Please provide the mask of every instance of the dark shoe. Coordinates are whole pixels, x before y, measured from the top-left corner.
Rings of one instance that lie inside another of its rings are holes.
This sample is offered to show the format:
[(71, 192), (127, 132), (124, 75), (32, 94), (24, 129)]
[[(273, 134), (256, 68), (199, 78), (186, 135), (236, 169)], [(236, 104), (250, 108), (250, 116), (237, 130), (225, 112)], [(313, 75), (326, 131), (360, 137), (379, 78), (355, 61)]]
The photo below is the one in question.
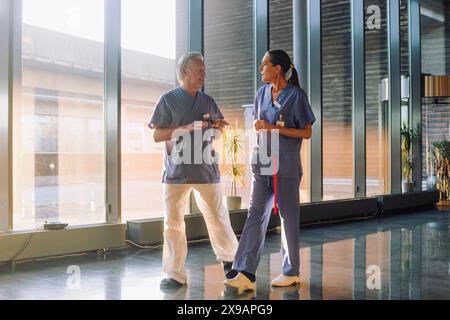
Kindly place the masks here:
[(180, 288), (185, 285), (173, 279), (169, 278), (166, 278), (162, 280), (160, 284), (160, 289), (176, 289)]
[(233, 262), (222, 262), (223, 265), (225, 276), (228, 279), (232, 279), (237, 276), (237, 274), (238, 272), (232, 269)]

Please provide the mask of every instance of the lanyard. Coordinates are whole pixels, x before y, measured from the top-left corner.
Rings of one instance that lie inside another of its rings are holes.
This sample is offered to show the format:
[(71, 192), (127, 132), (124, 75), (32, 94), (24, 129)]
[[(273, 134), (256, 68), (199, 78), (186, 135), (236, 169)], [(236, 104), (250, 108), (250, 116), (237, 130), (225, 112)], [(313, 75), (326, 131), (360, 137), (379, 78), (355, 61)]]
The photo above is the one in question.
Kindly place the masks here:
[(274, 165), (274, 174), (273, 179), (274, 197), (274, 215), (277, 215), (278, 213), (277, 194), (277, 173), (276, 160), (275, 158), (273, 159)]

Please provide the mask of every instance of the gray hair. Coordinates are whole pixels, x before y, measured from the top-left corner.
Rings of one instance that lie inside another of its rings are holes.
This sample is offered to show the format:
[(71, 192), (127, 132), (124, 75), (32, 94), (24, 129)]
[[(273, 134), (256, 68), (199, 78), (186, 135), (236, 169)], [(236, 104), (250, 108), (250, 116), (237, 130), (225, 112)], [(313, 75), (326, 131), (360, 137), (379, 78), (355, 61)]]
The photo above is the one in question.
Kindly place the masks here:
[(177, 77), (179, 82), (182, 83), (183, 79), (183, 74), (187, 67), (190, 62), (194, 60), (199, 60), (204, 61), (204, 58), (202, 54), (198, 52), (191, 52), (184, 54), (179, 60), (177, 66)]

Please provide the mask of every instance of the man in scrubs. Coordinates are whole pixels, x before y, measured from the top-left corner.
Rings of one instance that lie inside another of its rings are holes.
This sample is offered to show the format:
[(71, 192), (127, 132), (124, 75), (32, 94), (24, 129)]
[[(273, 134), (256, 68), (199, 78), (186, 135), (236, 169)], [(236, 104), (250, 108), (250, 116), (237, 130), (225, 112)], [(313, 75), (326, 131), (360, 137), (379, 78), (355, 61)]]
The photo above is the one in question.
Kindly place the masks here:
[(177, 67), (177, 76), (181, 85), (175, 89), (162, 96), (157, 104), (149, 125), (154, 130), (153, 136), (156, 143), (165, 142), (165, 169), (163, 177), (164, 209), (164, 229), (163, 268), (167, 276), (161, 283), (161, 289), (172, 289), (181, 287), (187, 283), (185, 264), (187, 253), (187, 244), (184, 219), (191, 191), (194, 190), (196, 200), (206, 222), (212, 246), (218, 260), (224, 264), (225, 273), (230, 270), (237, 248), (238, 243), (230, 223), (229, 214), (222, 201), (222, 194), (220, 184), (220, 173), (211, 144), (214, 135), (228, 125), (213, 98), (200, 91), (204, 84), (206, 72), (203, 57), (200, 53), (193, 53), (185, 54), (180, 60)]
[[(282, 232), (281, 247), (282, 259), (282, 272), (278, 277), (272, 280), (271, 285), (275, 287), (284, 287), (298, 284), (300, 267), (298, 238), (299, 234), (299, 211), (300, 207), (299, 190), (302, 173), (300, 154), (303, 139), (310, 139), (312, 135), (312, 127), (315, 119), (306, 95), (299, 85), (298, 74), (289, 57), (283, 50), (270, 50), (264, 57), (260, 68), (263, 82), (268, 83), (256, 93), (254, 114), (255, 116), (254, 129), (258, 134), (258, 147), (267, 151), (270, 156), (272, 170), (268, 170), (259, 159), (262, 155), (258, 153), (258, 160), (252, 167), (253, 171), (252, 192), (249, 211), (232, 270), (227, 277), (224, 283), (226, 287), (242, 290), (255, 290), (256, 272), (264, 245), (265, 237), (271, 213), (273, 208), (280, 213)], [(269, 135), (279, 135), (278, 145), (280, 150), (276, 150)]]

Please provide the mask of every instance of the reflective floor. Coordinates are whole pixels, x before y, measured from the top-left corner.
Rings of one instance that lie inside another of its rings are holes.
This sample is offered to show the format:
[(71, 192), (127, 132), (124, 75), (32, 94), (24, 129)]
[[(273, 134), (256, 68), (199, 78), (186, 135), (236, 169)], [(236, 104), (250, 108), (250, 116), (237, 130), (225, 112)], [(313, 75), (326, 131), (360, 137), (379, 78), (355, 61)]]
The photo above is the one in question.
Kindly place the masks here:
[(450, 299), (450, 207), (440, 207), (436, 210), (384, 217), (368, 221), (302, 229), (300, 238), (301, 248), (301, 286), (275, 289), (269, 287), (269, 282), (281, 272), (280, 235), (274, 231), (268, 235), (264, 252), (258, 271), (256, 292), (238, 294), (224, 290), (222, 267), (216, 262), (209, 243), (190, 244), (187, 262), (189, 285), (177, 291), (163, 292), (158, 288), (163, 275), (161, 268), (162, 249), (142, 250), (133, 249), (31, 262), (17, 264), (14, 270), (6, 266), (0, 268), (0, 299), (148, 299), (243, 300), (258, 299), (269, 300), (348, 299)]

